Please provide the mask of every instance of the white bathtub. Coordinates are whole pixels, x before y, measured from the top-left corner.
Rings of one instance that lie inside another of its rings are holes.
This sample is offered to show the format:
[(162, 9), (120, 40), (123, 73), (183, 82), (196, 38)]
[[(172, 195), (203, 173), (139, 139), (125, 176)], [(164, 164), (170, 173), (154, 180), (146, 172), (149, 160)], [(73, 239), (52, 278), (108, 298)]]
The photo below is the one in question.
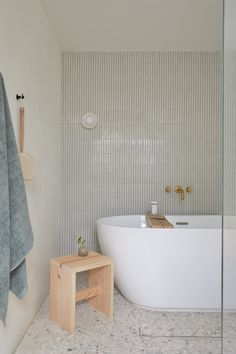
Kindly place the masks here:
[[(220, 310), (221, 301), (221, 216), (167, 216), (167, 219), (175, 225), (174, 229), (155, 229), (147, 227), (144, 216), (134, 216), (117, 216), (104, 218), (97, 220), (97, 229), (99, 242), (102, 253), (113, 258), (115, 266), (115, 282), (122, 294), (129, 300), (139, 305), (151, 308), (167, 310), (202, 311)], [(176, 225), (179, 222), (187, 222), (189, 225)]]

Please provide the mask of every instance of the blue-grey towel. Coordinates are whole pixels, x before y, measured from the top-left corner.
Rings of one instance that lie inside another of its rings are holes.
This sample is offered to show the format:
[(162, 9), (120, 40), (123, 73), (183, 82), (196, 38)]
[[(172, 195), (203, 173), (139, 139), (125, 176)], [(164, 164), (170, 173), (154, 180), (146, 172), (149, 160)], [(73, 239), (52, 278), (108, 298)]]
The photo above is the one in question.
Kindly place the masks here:
[(2, 75), (0, 73), (0, 319), (5, 323), (7, 309), (9, 289), (19, 298), (23, 298), (27, 291), (27, 279), (25, 258), (27, 254), (33, 246), (33, 235), (29, 216), (25, 189), (14, 132), (11, 119), (9, 107)]

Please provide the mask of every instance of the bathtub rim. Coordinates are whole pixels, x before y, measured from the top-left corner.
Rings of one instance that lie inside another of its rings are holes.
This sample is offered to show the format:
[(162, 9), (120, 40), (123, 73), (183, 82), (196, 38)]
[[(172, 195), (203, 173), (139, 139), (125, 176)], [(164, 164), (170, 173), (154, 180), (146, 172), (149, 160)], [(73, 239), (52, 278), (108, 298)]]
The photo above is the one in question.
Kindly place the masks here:
[(126, 215), (112, 215), (105, 217), (100, 218), (96, 220), (96, 226), (101, 225), (106, 227), (124, 230), (128, 230), (132, 229), (139, 230), (148, 230), (152, 232), (157, 231), (173, 232), (175, 230), (184, 230), (182, 231), (191, 230), (222, 230), (222, 215), (210, 214), (186, 215), (179, 214), (173, 215), (169, 215), (171, 214), (165, 215), (168, 221), (168, 217), (202, 217), (206, 218), (208, 217), (213, 218), (217, 218), (219, 225), (218, 227), (189, 227), (189, 225), (186, 225), (186, 227), (163, 228), (159, 228), (130, 226), (117, 225), (109, 223), (103, 222), (109, 219), (110, 219), (118, 217), (120, 218), (125, 217), (136, 217), (140, 216), (141, 217), (146, 215), (142, 214), (130, 214)]

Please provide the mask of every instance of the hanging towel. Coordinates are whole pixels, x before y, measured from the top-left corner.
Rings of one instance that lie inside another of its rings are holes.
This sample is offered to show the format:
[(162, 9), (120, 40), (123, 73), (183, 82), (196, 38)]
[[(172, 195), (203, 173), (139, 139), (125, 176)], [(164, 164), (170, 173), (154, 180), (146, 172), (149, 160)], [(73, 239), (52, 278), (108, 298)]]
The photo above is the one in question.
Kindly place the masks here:
[(25, 258), (33, 245), (33, 235), (28, 212), (26, 194), (20, 165), (18, 152), (13, 129), (8, 102), (5, 89), (3, 77), (0, 72), (0, 319), (5, 323), (8, 300), (8, 294), (10, 289), (18, 298), (23, 298), (27, 291), (27, 279)]

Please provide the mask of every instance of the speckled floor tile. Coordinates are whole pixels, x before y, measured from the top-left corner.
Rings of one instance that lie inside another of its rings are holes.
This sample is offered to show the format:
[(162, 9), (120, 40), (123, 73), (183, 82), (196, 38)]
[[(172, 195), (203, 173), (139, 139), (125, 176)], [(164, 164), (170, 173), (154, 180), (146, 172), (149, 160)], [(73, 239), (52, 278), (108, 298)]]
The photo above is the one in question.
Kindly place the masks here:
[[(220, 354), (220, 314), (216, 313), (203, 313), (163, 312), (147, 310), (139, 307), (129, 302), (115, 289), (114, 304), (114, 316), (112, 321), (102, 314), (97, 312), (89, 306), (87, 302), (82, 302), (77, 305), (76, 320), (76, 330), (74, 334), (70, 335), (53, 322), (49, 320), (48, 312), (48, 301), (46, 301), (39, 313), (31, 325), (25, 336), (14, 354), (64, 354), (68, 353), (77, 354), (120, 354), (133, 353), (137, 354), (141, 353), (150, 354)], [(224, 354), (236, 354), (236, 342), (229, 335), (224, 343), (227, 350)], [(233, 331), (236, 321), (236, 317), (229, 314), (227, 318), (228, 322), (228, 327)]]

